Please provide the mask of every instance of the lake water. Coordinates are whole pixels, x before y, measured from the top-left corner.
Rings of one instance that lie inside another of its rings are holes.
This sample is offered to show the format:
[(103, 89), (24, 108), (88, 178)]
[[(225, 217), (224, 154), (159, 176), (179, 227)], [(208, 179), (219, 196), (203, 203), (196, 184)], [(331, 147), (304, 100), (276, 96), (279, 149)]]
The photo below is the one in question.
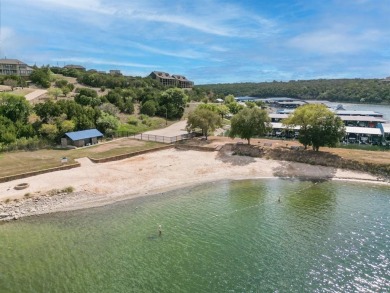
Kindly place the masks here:
[[(0, 225), (0, 292), (224, 292), (390, 292), (390, 187), (381, 185), (340, 182), (327, 182), (293, 181), (278, 179), (263, 180), (223, 181), (158, 195), (126, 201), (98, 208), (33, 217)], [(157, 228), (161, 223), (163, 231), (162, 236), (158, 236)]]

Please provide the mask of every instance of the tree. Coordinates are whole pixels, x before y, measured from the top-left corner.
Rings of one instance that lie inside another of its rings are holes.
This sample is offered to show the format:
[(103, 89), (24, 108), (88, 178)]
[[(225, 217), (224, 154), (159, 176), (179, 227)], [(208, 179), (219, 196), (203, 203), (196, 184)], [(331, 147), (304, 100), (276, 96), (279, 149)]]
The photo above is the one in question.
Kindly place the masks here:
[(6, 93), (4, 94), (0, 94), (0, 115), (9, 118), (13, 122), (20, 121), (24, 123), (27, 123), (31, 108), (29, 102), (24, 98), (26, 97)]
[(244, 109), (244, 106), (236, 102), (232, 102), (228, 104), (227, 105), (228, 109), (229, 108), (230, 113), (235, 114), (237, 114), (240, 110)]
[(49, 100), (44, 103), (39, 103), (34, 106), (34, 110), (36, 114), (40, 117), (43, 123), (48, 123), (49, 119), (52, 118), (59, 116), (61, 114), (62, 110), (58, 103), (56, 103), (50, 100)]
[(182, 117), (184, 110), (188, 97), (182, 89), (175, 88), (171, 88), (163, 92), (159, 100), (159, 105), (157, 114), (163, 117), (170, 119), (178, 119)]
[(222, 126), (222, 120), (220, 116), (215, 112), (211, 110), (204, 108), (200, 108), (198, 107), (195, 111), (191, 112), (188, 117), (186, 129), (189, 131), (196, 130), (194, 129), (200, 128), (202, 131), (202, 133), (206, 138), (207, 141), (209, 131), (213, 131), (217, 128)]
[(55, 81), (55, 83), (56, 87), (61, 88), (66, 87), (68, 85), (68, 81), (64, 79), (59, 79)]
[(107, 113), (103, 112), (102, 111), (102, 115), (97, 119), (96, 125), (97, 123), (97, 128), (104, 133), (106, 133), (117, 129), (119, 125), (119, 120), (115, 117)]
[(151, 117), (155, 115), (156, 111), (156, 105), (154, 101), (149, 100), (142, 104), (141, 111), (142, 114), (145, 114)]
[(61, 134), (62, 134), (73, 131), (75, 127), (75, 123), (71, 120), (65, 120), (61, 122), (59, 126)]
[(263, 136), (268, 132), (270, 119), (267, 112), (258, 108), (246, 108), (242, 110), (235, 115), (234, 115), (231, 121), (231, 127), (230, 131), (229, 136), (233, 138), (238, 136), (240, 138), (248, 140), (248, 144), (250, 144), (250, 139), (255, 136)]
[(39, 133), (44, 137), (51, 141), (54, 141), (57, 137), (59, 131), (58, 130), (57, 126), (54, 124), (42, 124), (39, 130)]
[(217, 111), (219, 115), (221, 115), (222, 120), (229, 112), (229, 108), (225, 105), (221, 105), (223, 104), (217, 106)]
[(224, 100), (225, 104), (229, 104), (235, 102), (235, 98), (234, 96), (230, 94), (231, 95), (227, 95)]
[(5, 80), (4, 80), (3, 84), (11, 87), (12, 92), (17, 85), (18, 83), (18, 81), (14, 79), (7, 79)]
[(103, 104), (99, 106), (99, 108), (100, 110), (109, 114), (113, 116), (115, 116), (119, 114), (120, 110), (114, 105), (110, 103), (103, 103)]
[(17, 139), (16, 134), (16, 129), (13, 122), (8, 118), (0, 115), (0, 143), (4, 143), (6, 144), (14, 142)]
[(57, 99), (57, 98), (63, 94), (63, 91), (59, 88), (51, 88), (48, 90), (48, 94), (53, 97), (55, 98), (56, 101)]
[(66, 97), (71, 91), (69, 88), (70, 87), (64, 86), (66, 87), (62, 87), (61, 89), (64, 96)]
[(35, 68), (31, 74), (30, 73), (30, 77), (31, 81), (45, 88), (49, 88), (51, 83), (52, 76), (52, 72), (50, 71), (49, 67), (43, 67), (41, 68)]
[(307, 104), (298, 108), (287, 118), (282, 123), (290, 127), (300, 126), (299, 136), (298, 138), (307, 150), (307, 146), (312, 146), (314, 151), (318, 151), (320, 146), (325, 146), (334, 147), (345, 135), (345, 128), (342, 120), (331, 111), (324, 105), (312, 104)]

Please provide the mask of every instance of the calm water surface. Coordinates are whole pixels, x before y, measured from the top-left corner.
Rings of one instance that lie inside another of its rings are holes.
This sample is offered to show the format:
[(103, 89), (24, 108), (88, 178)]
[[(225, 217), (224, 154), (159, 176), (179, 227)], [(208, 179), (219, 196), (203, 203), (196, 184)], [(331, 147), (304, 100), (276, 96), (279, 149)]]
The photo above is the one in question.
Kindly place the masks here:
[[(224, 181), (150, 197), (137, 199), (99, 208), (35, 217), (0, 225), (0, 292), (284, 292), (390, 292), (390, 187), (340, 182), (327, 182), (317, 183), (271, 179), (266, 180)], [(157, 230), (160, 223), (164, 234), (159, 238)]]

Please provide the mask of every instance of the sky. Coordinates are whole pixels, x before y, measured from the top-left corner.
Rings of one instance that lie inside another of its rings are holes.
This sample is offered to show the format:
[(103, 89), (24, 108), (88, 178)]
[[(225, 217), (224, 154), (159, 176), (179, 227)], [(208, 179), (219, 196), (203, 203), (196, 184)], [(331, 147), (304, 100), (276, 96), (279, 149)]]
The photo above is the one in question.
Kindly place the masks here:
[(0, 34), (0, 58), (18, 59), (30, 65), (40, 65), (62, 66), (69, 64), (83, 65), (88, 69), (106, 70), (117, 69), (126, 75), (147, 76), (153, 71), (162, 71), (185, 76), (196, 84), (300, 80), (324, 78), (382, 78), (390, 76), (390, 0), (235, 0), (179, 0), (175, 1), (157, 0), (0, 0), (1, 5)]

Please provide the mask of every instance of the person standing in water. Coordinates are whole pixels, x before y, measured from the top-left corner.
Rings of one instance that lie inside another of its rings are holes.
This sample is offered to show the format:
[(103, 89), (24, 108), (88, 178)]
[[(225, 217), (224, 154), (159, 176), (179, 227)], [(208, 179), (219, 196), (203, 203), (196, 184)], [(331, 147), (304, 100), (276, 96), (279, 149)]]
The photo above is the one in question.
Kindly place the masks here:
[(159, 236), (162, 236), (162, 227), (160, 224), (158, 227), (158, 232)]

